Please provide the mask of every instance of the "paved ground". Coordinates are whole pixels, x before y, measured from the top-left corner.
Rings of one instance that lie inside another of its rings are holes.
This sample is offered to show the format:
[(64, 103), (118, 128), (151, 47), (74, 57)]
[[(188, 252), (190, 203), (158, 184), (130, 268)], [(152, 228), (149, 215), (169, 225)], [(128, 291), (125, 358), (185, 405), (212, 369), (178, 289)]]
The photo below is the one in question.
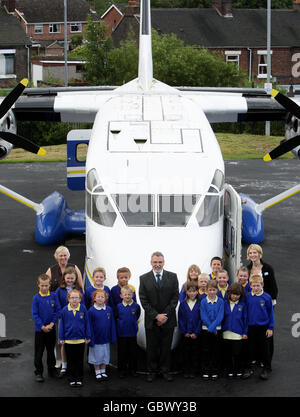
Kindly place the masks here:
[[(33, 322), (31, 316), (31, 299), (36, 290), (36, 277), (53, 263), (53, 254), (56, 246), (43, 247), (35, 243), (34, 238), (35, 212), (0, 194), (0, 246), (1, 250), (0, 274), (1, 280), (0, 303), (0, 311), (6, 315), (7, 339), (20, 339), (22, 343), (14, 347), (0, 350), (0, 354), (15, 353), (16, 357), (0, 357), (0, 397), (99, 397), (103, 399), (131, 397), (158, 398), (195, 397), (300, 397), (300, 339), (292, 336), (292, 325), (297, 335), (297, 323), (292, 321), (293, 314), (300, 313), (299, 297), (300, 293), (299, 273), (297, 263), (299, 257), (300, 237), (300, 194), (268, 210), (264, 215), (266, 238), (263, 244), (264, 259), (274, 267), (279, 288), (279, 298), (275, 313), (276, 319), (275, 348), (272, 378), (266, 382), (259, 380), (257, 376), (247, 381), (221, 379), (215, 382), (204, 382), (199, 378), (187, 381), (179, 374), (171, 384), (159, 379), (153, 384), (147, 383), (142, 375), (137, 379), (130, 378), (120, 381), (113, 367), (110, 373), (111, 381), (103, 384), (97, 384), (87, 367), (84, 387), (78, 391), (70, 389), (64, 380), (47, 380), (42, 384), (35, 383), (33, 375)], [(258, 202), (262, 201), (300, 182), (300, 163), (295, 160), (280, 160), (266, 164), (260, 160), (226, 161), (226, 178), (238, 191), (248, 194)], [(0, 164), (0, 183), (38, 202), (55, 190), (65, 195), (71, 208), (83, 208), (84, 196), (82, 192), (70, 192), (66, 186), (66, 168), (64, 163), (46, 163), (42, 164)], [(84, 258), (84, 241), (78, 242), (67, 242), (74, 262), (83, 270)], [(245, 246), (243, 252), (243, 260), (245, 263)]]

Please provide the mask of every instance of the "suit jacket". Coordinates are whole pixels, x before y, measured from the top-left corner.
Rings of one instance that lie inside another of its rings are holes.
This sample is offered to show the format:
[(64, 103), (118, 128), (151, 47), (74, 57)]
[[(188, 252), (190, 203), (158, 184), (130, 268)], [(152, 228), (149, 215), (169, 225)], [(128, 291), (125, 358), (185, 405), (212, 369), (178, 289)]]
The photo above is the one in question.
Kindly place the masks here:
[(159, 288), (152, 270), (151, 271), (141, 276), (140, 277), (139, 295), (141, 304), (145, 311), (145, 328), (150, 329), (156, 326), (156, 316), (162, 313), (166, 313), (168, 317), (167, 322), (160, 327), (164, 328), (173, 328), (177, 325), (176, 314), (176, 307), (178, 302), (179, 294), (177, 274), (164, 270), (163, 271), (160, 287)]

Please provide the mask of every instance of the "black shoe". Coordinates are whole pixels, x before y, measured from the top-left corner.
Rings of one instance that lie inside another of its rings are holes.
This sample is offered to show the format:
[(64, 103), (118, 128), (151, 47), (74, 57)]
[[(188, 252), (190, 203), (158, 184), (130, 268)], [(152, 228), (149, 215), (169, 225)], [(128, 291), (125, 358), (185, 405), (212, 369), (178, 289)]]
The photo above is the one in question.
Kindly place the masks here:
[(42, 375), (41, 374), (37, 374), (35, 378), (35, 381), (38, 382), (44, 382), (44, 379)]
[(63, 378), (66, 374), (67, 373), (67, 369), (66, 368), (62, 368), (59, 373), (58, 378)]
[(242, 379), (247, 379), (253, 375), (254, 371), (251, 369), (246, 369), (243, 374), (242, 377)]
[(147, 382), (153, 382), (153, 381), (155, 378), (155, 374), (153, 373), (149, 373), (147, 376)]
[(168, 382), (172, 382), (173, 380), (173, 376), (171, 374), (167, 373), (163, 373), (162, 375), (164, 379)]
[(219, 375), (217, 374), (212, 374), (211, 377), (212, 380), (217, 380), (219, 377)]

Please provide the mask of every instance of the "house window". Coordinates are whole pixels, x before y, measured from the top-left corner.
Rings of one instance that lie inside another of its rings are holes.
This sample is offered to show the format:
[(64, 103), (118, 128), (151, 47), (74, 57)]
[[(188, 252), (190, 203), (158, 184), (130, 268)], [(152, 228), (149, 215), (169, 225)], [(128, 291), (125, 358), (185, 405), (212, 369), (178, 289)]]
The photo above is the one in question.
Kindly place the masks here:
[(36, 24), (38, 25), (34, 25), (34, 33), (37, 34), (42, 34), (43, 32), (43, 25), (41, 24)]
[[(263, 51), (257, 51), (258, 57), (258, 78), (267, 78), (267, 74), (268, 70), (267, 65), (267, 51), (265, 50), (261, 50)], [(271, 53), (272, 55), (272, 50)]]
[(59, 24), (49, 24), (49, 33), (60, 33), (61, 31), (61, 25)]
[(81, 23), (71, 23), (70, 26), (70, 32), (73, 33), (82, 32), (82, 27)]
[(227, 63), (231, 62), (235, 64), (236, 64), (239, 69), (240, 63), (240, 59), (241, 51), (225, 51), (226, 64)]
[(15, 50), (0, 50), (0, 78), (12, 77), (12, 75), (15, 79), (15, 73), (14, 75), (15, 69)]

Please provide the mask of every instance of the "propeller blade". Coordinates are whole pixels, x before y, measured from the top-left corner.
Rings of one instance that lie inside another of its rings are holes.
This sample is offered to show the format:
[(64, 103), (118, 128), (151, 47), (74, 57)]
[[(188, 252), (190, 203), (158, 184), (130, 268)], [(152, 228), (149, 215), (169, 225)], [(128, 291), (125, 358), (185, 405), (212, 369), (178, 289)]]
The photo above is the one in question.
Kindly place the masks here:
[(272, 89), (270, 93), (271, 93), (272, 97), (274, 97), (276, 101), (280, 104), (287, 110), (295, 116), (300, 119), (300, 106), (298, 105), (292, 100), (278, 91), (274, 89)]
[(24, 78), (5, 98), (0, 105), (0, 119), (7, 113), (12, 106), (22, 93), (28, 84), (28, 79)]
[(23, 137), (10, 132), (1, 131), (0, 133), (0, 137), (8, 142), (9, 142), (15, 146), (21, 147), (22, 148), (27, 151), (40, 155), (45, 155), (46, 151), (42, 148), (35, 144), (29, 140)]
[(298, 135), (282, 143), (277, 147), (275, 148), (269, 153), (264, 156), (263, 160), (267, 162), (268, 161), (275, 159), (284, 154), (290, 151), (300, 144), (300, 135)]

